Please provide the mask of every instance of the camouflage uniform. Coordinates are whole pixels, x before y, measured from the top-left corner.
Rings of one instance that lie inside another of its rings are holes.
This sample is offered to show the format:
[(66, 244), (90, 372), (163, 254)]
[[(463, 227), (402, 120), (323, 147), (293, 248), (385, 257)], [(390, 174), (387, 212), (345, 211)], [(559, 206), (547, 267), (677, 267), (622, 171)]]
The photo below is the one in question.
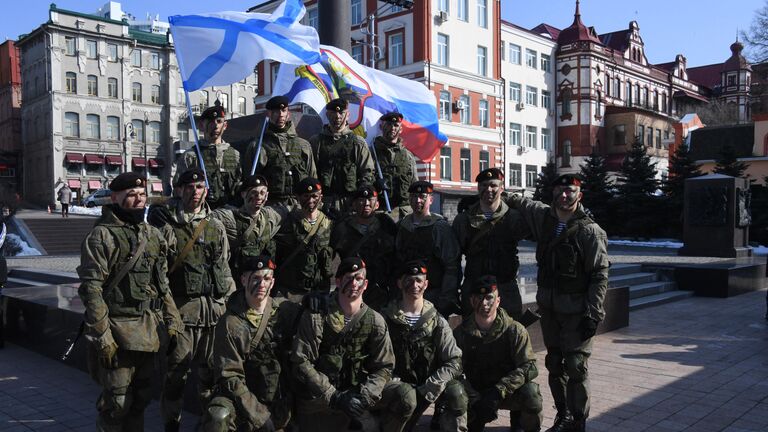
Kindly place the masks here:
[[(205, 431), (257, 430), (270, 418), (278, 429), (282, 427), (289, 421), (292, 402), (289, 385), (290, 367), (288, 356), (292, 345), (297, 316), (300, 312), (299, 306), (283, 299), (270, 299), (271, 311), (266, 329), (259, 340), (255, 340), (263, 315), (256, 314), (248, 305), (244, 291), (240, 290), (232, 296), (227, 305), (227, 310), (217, 325), (214, 349), (211, 365), (216, 384), (213, 398), (206, 412)], [(226, 416), (216, 415), (216, 408), (222, 409)]]
[[(99, 413), (97, 430), (123, 430), (142, 431), (144, 426), (144, 410), (151, 400), (155, 354), (160, 348), (162, 339), (167, 339), (165, 327), (177, 333), (183, 329), (180, 316), (171, 296), (168, 284), (166, 256), (168, 245), (155, 227), (145, 224), (127, 223), (117, 217), (113, 210), (116, 205), (103, 206), (103, 213), (82, 244), (81, 264), (77, 269), (81, 282), (78, 292), (85, 307), (85, 336), (89, 343), (89, 368), (93, 377), (103, 388), (97, 406)], [(117, 345), (117, 363), (114, 369), (105, 368), (96, 361), (96, 353), (113, 344)], [(113, 288), (109, 289), (119, 271), (128, 263), (142, 238), (147, 240), (144, 252), (131, 269)]]
[(319, 179), (322, 185), (324, 211), (335, 218), (349, 212), (349, 196), (357, 190), (361, 185), (374, 183), (374, 165), (366, 141), (348, 128), (334, 134), (326, 124), (321, 133), (312, 137), (310, 141), (315, 159)]
[(434, 304), (442, 315), (447, 317), (452, 312), (457, 312), (458, 302), (458, 285), (461, 273), (460, 264), (460, 248), (455, 235), (449, 223), (441, 215), (433, 214), (421, 221), (418, 225), (414, 224), (413, 213), (402, 219), (398, 224), (398, 230), (395, 246), (400, 263), (418, 259), (426, 260), (429, 277), (429, 288), (425, 294), (425, 298)]
[[(239, 202), (238, 188), (242, 180), (242, 169), (240, 159), (240, 153), (227, 143), (211, 144), (204, 140), (199, 140), (199, 146), (203, 159), (208, 180), (209, 191), (205, 201), (214, 209)], [(179, 175), (191, 168), (199, 167), (197, 153), (194, 146), (177, 159), (176, 173), (173, 184), (177, 184)]]
[(486, 391), (499, 391), (502, 398), (499, 408), (510, 410), (511, 419), (519, 418), (520, 426), (526, 431), (539, 431), (541, 420), (542, 400), (538, 385), (532, 381), (538, 376), (535, 357), (527, 330), (519, 323), (513, 320), (503, 309), (499, 308), (494, 322), (489, 330), (484, 332), (478, 328), (473, 315), (465, 318), (462, 324), (453, 331), (456, 341), (463, 354), (462, 362), (465, 376), (464, 385), (470, 401), (470, 430), (482, 430), (483, 425), (474, 420), (473, 409), (476, 403), (483, 403), (482, 396)]
[(464, 270), (464, 282), (462, 286), (462, 305), (465, 312), (469, 312), (469, 296), (465, 294), (470, 292), (472, 282), (484, 275), (495, 275), (498, 281), (502, 307), (515, 319), (519, 319), (522, 313), (522, 301), (517, 282), (517, 276), (519, 267), (518, 250), (518, 241), (528, 236), (527, 226), (518, 211), (509, 209), (506, 203), (502, 202), (488, 221), (485, 216), (479, 203), (475, 203), (466, 211), (457, 215), (453, 222), (453, 228), (462, 251), (466, 258), (466, 264)]
[(397, 301), (390, 302), (382, 312), (387, 323), (396, 357), (394, 373), (395, 378), (386, 385), (379, 405), (387, 408), (393, 415), (383, 420), (383, 431), (393, 431), (412, 430), (425, 410), (440, 398), (446, 408), (440, 418), (442, 431), (466, 431), (467, 398), (459, 378), (462, 370), (461, 361), (462, 352), (457, 345), (448, 323), (443, 317), (434, 312), (434, 306), (425, 299), (422, 311), (422, 317), (416, 325), (411, 327), (408, 323)]
[[(388, 188), (388, 195), (393, 214), (398, 220), (412, 212), (409, 202), (409, 186), (418, 179), (417, 174), (416, 159), (414, 155), (404, 147), (401, 139), (395, 144), (388, 143), (382, 136), (375, 137), (374, 144), (377, 158), (383, 174), (384, 180)], [(383, 193), (380, 197), (380, 208), (386, 209)]]
[(342, 412), (330, 408), (331, 399), (336, 391), (352, 390), (359, 394), (367, 407), (372, 407), (380, 400), (383, 388), (390, 379), (394, 366), (395, 358), (385, 322), (382, 316), (364, 304), (357, 313), (360, 317), (357, 323), (346, 325), (344, 314), (333, 295), (328, 313), (324, 315), (305, 312), (300, 320), (291, 358), (297, 383), (296, 406), (299, 431), (328, 431), (343, 430), (350, 421)]
[[(299, 205), (293, 192), (294, 186), (301, 180), (308, 177), (317, 177), (315, 162), (310, 144), (298, 136), (292, 123), (288, 122), (285, 127), (281, 129), (271, 123), (267, 126), (262, 142), (262, 148), (257, 162), (256, 173), (265, 177), (268, 183), (269, 197), (269, 205), (280, 204), (291, 209)], [(243, 162), (244, 172), (250, 174), (253, 162), (258, 145), (258, 141), (252, 141), (247, 148)]]
[[(300, 209), (296, 208), (290, 212), (276, 236), (277, 247), (276, 262), (278, 268), (276, 278), (275, 291), (287, 296), (293, 300), (299, 300), (305, 294), (314, 290), (330, 291), (332, 252), (330, 245), (330, 238), (332, 227), (332, 223), (324, 213), (320, 212), (316, 223), (321, 224), (316, 234), (310, 239), (308, 244), (301, 246), (304, 240), (313, 227), (304, 217)], [(299, 253), (293, 253), (299, 247), (303, 248)], [(285, 261), (291, 256), (290, 262)]]
[(389, 289), (395, 285), (392, 279), (395, 260), (395, 252), (394, 241), (396, 233), (396, 226), (388, 216), (381, 214), (377, 214), (371, 218), (371, 223), (367, 225), (358, 224), (355, 216), (349, 216), (342, 221), (334, 225), (330, 240), (330, 244), (335, 253), (342, 259), (352, 256), (359, 256), (366, 263), (368, 286), (363, 295), (365, 304), (379, 312), (389, 301), (393, 296)]
[(603, 304), (608, 283), (608, 269), (607, 240), (605, 232), (585, 213), (580, 203), (560, 235), (556, 237), (555, 232), (558, 222), (558, 217), (554, 209), (545, 204), (513, 195), (509, 205), (518, 209), (529, 226), (537, 245), (536, 256), (538, 264), (537, 285), (537, 302), (540, 308), (542, 331), (547, 353), (545, 364), (549, 372), (549, 383), (558, 413), (570, 412), (577, 421), (584, 421), (589, 415), (589, 386), (587, 362), (592, 350), (592, 338), (583, 339), (582, 334), (586, 318), (596, 322), (602, 321), (605, 315)]
[(213, 383), (209, 365), (214, 343), (214, 329), (225, 308), (225, 301), (236, 288), (228, 264), (230, 253), (224, 225), (212, 216), (210, 209), (205, 205), (199, 213), (191, 214), (184, 212), (181, 202), (174, 198), (169, 201), (167, 207), (152, 207), (149, 220), (160, 228), (169, 245), (169, 263), (171, 267), (202, 220), (207, 220), (207, 225), (182, 263), (168, 275), (171, 290), (185, 326), (184, 331), (178, 335), (178, 344), (168, 357), (168, 364), (161, 402), (161, 409), (165, 423), (178, 421), (181, 413), (183, 392), (189, 372), (193, 363), (197, 364), (201, 405), (206, 406)]

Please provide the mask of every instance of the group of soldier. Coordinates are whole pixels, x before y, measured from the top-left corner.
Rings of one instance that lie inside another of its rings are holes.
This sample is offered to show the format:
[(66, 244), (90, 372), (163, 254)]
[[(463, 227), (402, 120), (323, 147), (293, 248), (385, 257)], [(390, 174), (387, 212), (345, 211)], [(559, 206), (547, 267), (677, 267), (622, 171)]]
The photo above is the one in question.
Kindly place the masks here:
[[(588, 359), (598, 324), (603, 318), (608, 265), (605, 234), (581, 208), (580, 178), (568, 174), (557, 178), (552, 206), (504, 193), (504, 175), (498, 168), (485, 169), (476, 177), (478, 195), (452, 223), (432, 212), (433, 184), (417, 179), (415, 159), (402, 143), (402, 114), (393, 111), (381, 117), (381, 134), (370, 147), (348, 127), (348, 104), (341, 98), (327, 103), (324, 130), (307, 141), (296, 135), (285, 96), (274, 97), (266, 103), (267, 124), (262, 137), (236, 149), (221, 138), (227, 126), (224, 108), (216, 105), (200, 116), (205, 139), (178, 159), (173, 198), (160, 205), (148, 206), (144, 179), (139, 173), (123, 173), (111, 182), (112, 201), (83, 243), (79, 292), (86, 309), (85, 322), (89, 369), (103, 390), (97, 402), (99, 430), (142, 430), (157, 359), (166, 365), (160, 407), (166, 431), (179, 430), (186, 379), (195, 370), (204, 430), (411, 431), (430, 404), (436, 405), (431, 427), (445, 431), (481, 431), (503, 409), (510, 410), (511, 430), (540, 431), (542, 405), (534, 356), (517, 280), (517, 241), (527, 238), (537, 241), (538, 281), (537, 295), (551, 391), (558, 413), (551, 431), (583, 431), (589, 412)], [(453, 330), (447, 320), (454, 314), (464, 320)]]

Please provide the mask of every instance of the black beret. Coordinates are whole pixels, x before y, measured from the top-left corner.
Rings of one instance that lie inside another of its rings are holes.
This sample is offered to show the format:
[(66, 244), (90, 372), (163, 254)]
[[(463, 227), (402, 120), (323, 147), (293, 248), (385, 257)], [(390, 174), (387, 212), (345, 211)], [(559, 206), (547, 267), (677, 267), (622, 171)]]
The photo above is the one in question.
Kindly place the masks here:
[(257, 271), (266, 269), (275, 270), (276, 266), (274, 262), (269, 256), (263, 255), (259, 255), (261, 256), (249, 257), (243, 259), (240, 266), (240, 270), (243, 272), (248, 271)]
[(256, 174), (252, 176), (248, 176), (243, 182), (240, 187), (240, 192), (244, 192), (254, 187), (261, 186), (268, 186), (266, 178), (261, 175)]
[(552, 186), (581, 186), (583, 180), (581, 176), (577, 174), (563, 174), (558, 177), (552, 182)]
[(412, 183), (411, 184), (408, 190), (409, 193), (433, 193), (434, 189), (433, 184), (427, 181), (420, 180)]
[(145, 178), (141, 174), (133, 172), (126, 172), (119, 175), (112, 180), (110, 184), (110, 190), (114, 192), (122, 191), (133, 188), (138, 187), (145, 187)]
[(348, 102), (342, 98), (334, 99), (327, 103), (325, 107), (327, 111), (334, 111), (339, 112), (347, 110), (348, 106)]
[(425, 261), (417, 259), (406, 262), (401, 269), (400, 275), (404, 276), (427, 275), (427, 267)]
[(475, 280), (471, 287), (470, 294), (475, 295), (484, 295), (488, 293), (493, 292), (497, 290), (497, 280), (495, 276), (491, 275), (485, 275), (487, 276), (482, 276)]
[(475, 182), (479, 183), (480, 182), (490, 180), (499, 180), (504, 181), (504, 175), (501, 169), (497, 168), (490, 168), (480, 172), (475, 178)]
[(384, 122), (399, 123), (403, 120), (403, 116), (401, 113), (394, 111), (386, 113), (380, 117), (380, 121)]
[(311, 193), (315, 192), (322, 191), (322, 187), (318, 179), (314, 178), (305, 178), (294, 186), (294, 195), (300, 195), (306, 193)]
[(366, 267), (365, 262), (361, 258), (357, 257), (349, 257), (342, 259), (336, 271), (335, 278), (341, 278), (345, 274), (358, 271), (359, 270)]
[(205, 181), (205, 174), (202, 169), (198, 168), (192, 168), (183, 172), (178, 178), (176, 186), (179, 186), (198, 182)]
[(367, 199), (371, 197), (377, 197), (378, 193), (374, 187), (374, 186), (366, 184), (367, 185), (362, 185), (354, 192), (353, 197), (355, 199), (362, 198)]
[(289, 99), (285, 96), (279, 95), (281, 96), (275, 96), (269, 99), (264, 107), (268, 110), (282, 109), (289, 106)]
[(221, 117), (222, 118), (226, 116), (226, 112), (224, 108), (220, 105), (215, 105), (210, 107), (203, 111), (201, 115), (201, 119), (208, 120), (214, 120)]

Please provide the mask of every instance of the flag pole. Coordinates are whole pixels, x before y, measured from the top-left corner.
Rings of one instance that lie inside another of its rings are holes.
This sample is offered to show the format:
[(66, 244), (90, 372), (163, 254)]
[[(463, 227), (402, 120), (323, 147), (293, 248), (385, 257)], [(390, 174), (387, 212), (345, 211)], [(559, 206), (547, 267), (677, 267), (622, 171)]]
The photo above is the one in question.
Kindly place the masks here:
[[(385, 181), (381, 167), (379, 161), (375, 147), (375, 141), (370, 146), (372, 152), (374, 157), (379, 178), (384, 184)], [(383, 191), (386, 208), (388, 213), (392, 211), (391, 205), (389, 199), (387, 189), (383, 187)], [(386, 186), (386, 184), (383, 185)]]
[(255, 173), (257, 163), (259, 159), (260, 154), (262, 147), (263, 138), (268, 121), (268, 118), (265, 111), (265, 115), (263, 124), (259, 138), (257, 149), (254, 157), (253, 162), (250, 174), (252, 177)]
[(199, 140), (197, 128), (191, 106), (189, 93), (184, 85), (184, 90), (190, 124), (193, 131), (193, 133), (195, 148), (198, 161), (198, 165), (199, 165), (204, 174), (206, 188), (209, 189), (210, 187), (206, 170), (201, 151), (199, 145)]

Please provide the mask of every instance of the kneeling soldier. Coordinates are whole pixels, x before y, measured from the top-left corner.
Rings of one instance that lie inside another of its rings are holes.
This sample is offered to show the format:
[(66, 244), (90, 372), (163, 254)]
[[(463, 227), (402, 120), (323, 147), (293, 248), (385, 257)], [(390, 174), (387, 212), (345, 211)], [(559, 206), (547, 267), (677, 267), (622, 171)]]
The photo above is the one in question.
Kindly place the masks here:
[(457, 379), (461, 374), (461, 351), (457, 345), (448, 323), (438, 312), (432, 303), (424, 299), (424, 293), (428, 286), (426, 263), (417, 260), (407, 263), (397, 283), (403, 299), (391, 301), (382, 311), (388, 326), (396, 358), (394, 374), (395, 378), (386, 385), (380, 405), (385, 412), (382, 421), (383, 432), (407, 430), (412, 430), (427, 407), (440, 398), (444, 409), (440, 416), (440, 431), (467, 431), (467, 398), (462, 385)]
[(300, 308), (297, 304), (280, 299), (274, 299), (269, 295), (274, 284), (275, 265), (268, 256), (258, 256), (245, 258), (241, 263), (240, 283), (245, 288), (236, 292), (228, 302), (226, 311), (217, 325), (214, 349), (211, 365), (215, 381), (214, 398), (209, 405), (205, 414), (204, 431), (271, 431), (285, 426), (289, 419), (291, 402), (288, 383), (288, 354), (292, 343), (294, 323)]
[(540, 431), (542, 402), (538, 385), (533, 382), (538, 373), (528, 332), (523, 325), (513, 320), (503, 309), (499, 308), (500, 300), (495, 276), (483, 276), (472, 284), (470, 302), (473, 311), (454, 332), (457, 342), (463, 353), (463, 367), (466, 378), (464, 385), (470, 400), (469, 411), (469, 431), (482, 431), (487, 423), (496, 419), (498, 409), (509, 409), (512, 430), (530, 432)]

